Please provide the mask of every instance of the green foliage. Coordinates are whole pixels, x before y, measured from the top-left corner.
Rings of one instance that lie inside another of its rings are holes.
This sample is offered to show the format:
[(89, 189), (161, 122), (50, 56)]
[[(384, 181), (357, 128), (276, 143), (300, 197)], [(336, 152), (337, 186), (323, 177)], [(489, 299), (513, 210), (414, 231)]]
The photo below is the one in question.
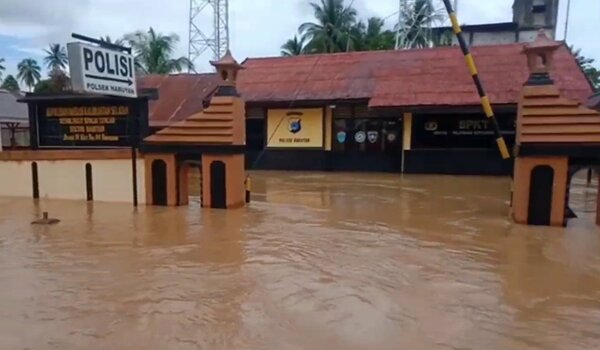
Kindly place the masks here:
[(390, 30), (384, 30), (384, 20), (377, 17), (372, 17), (367, 20), (366, 26), (364, 22), (360, 21), (351, 28), (350, 32), (352, 45), (351, 49), (355, 51), (392, 50), (395, 46), (395, 33)]
[(25, 58), (17, 65), (18, 71), (17, 77), (31, 90), (36, 83), (41, 79), (41, 69), (39, 65), (35, 59), (29, 58)]
[(175, 34), (165, 35), (155, 32), (153, 28), (149, 28), (148, 32), (139, 31), (125, 35), (124, 40), (132, 47), (135, 57), (136, 67), (141, 74), (167, 74), (176, 72), (180, 72), (184, 69), (188, 69), (193, 70), (193, 63), (185, 57), (173, 58), (176, 45), (179, 41), (179, 37)]
[(17, 92), (20, 91), (20, 87), (18, 82), (13, 75), (8, 75), (3, 81), (1, 87), (0, 85), (0, 89), (2, 89), (13, 92)]
[(34, 92), (39, 93), (59, 93), (69, 91), (71, 90), (71, 85), (69, 76), (65, 72), (61, 70), (52, 70), (49, 75), (48, 79), (41, 80), (36, 84), (34, 88)]
[(125, 40), (122, 38), (114, 40), (112, 40), (110, 36), (106, 35), (108, 36), (100, 37), (100, 41), (121, 46), (122, 46), (125, 44)]
[(59, 44), (55, 43), (49, 45), (49, 48), (45, 50), (46, 55), (44, 58), (44, 62), (49, 70), (61, 70), (66, 68), (68, 64), (68, 58), (66, 48)]
[(595, 91), (600, 91), (600, 71), (594, 64), (596, 59), (586, 57), (581, 54), (581, 49), (575, 49), (571, 45), (569, 48), (576, 59), (579, 65), (595, 89)]
[(396, 48), (396, 33), (400, 33), (398, 45), (403, 48), (414, 48), (451, 45), (452, 37), (443, 32), (435, 38), (431, 29), (435, 24), (440, 23), (445, 17), (443, 9), (435, 9), (432, 0), (415, 0), (406, 4), (400, 11), (402, 27), (386, 28), (384, 19), (377, 17), (370, 18), (365, 22), (358, 20), (358, 13), (353, 7), (345, 5), (345, 0), (320, 0), (320, 2), (314, 2), (310, 3), (314, 13), (315, 21), (302, 24), (299, 28), (300, 40), (296, 36), (285, 43), (282, 47), (281, 56), (291, 56), (315, 53), (328, 53), (354, 51), (389, 50)]
[(281, 48), (281, 56), (296, 56), (301, 55), (306, 53), (306, 47), (304, 38), (300, 37), (300, 39), (296, 34), (293, 39), (289, 39)]
[(344, 5), (344, 0), (321, 0), (320, 4), (314, 3), (309, 3), (313, 10), (316, 21), (304, 23), (298, 28), (303, 38), (307, 43), (307, 47), (310, 52), (323, 53), (330, 53), (347, 51), (351, 43), (351, 39), (349, 34), (351, 29), (356, 23), (357, 11), (352, 7)]

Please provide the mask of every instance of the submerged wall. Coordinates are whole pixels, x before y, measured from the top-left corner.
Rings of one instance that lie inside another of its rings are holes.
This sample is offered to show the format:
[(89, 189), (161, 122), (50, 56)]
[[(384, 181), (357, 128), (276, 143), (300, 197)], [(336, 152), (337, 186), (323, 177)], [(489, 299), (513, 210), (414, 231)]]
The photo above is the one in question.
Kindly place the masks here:
[[(39, 198), (58, 199), (88, 200), (90, 190), (94, 201), (133, 203), (133, 190), (132, 167), (129, 151), (114, 150), (116, 151), (4, 151), (0, 157), (0, 196), (24, 197), (33, 198), (36, 186)], [(138, 198), (139, 203), (145, 203), (144, 163), (142, 158), (137, 160)], [(89, 163), (91, 177), (88, 185), (86, 167)], [(37, 167), (37, 185), (33, 175)]]

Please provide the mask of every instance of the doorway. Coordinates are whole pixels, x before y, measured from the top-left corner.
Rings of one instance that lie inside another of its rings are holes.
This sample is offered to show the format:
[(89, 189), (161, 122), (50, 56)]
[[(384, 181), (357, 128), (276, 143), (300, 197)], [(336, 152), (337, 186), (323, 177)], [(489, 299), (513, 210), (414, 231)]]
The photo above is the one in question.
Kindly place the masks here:
[(152, 195), (153, 205), (163, 206), (167, 206), (167, 168), (166, 163), (162, 160), (154, 160), (152, 163)]
[(531, 180), (529, 197), (528, 220), (528, 225), (549, 226), (551, 223), (551, 216), (553, 193), (554, 173), (554, 169), (546, 165), (541, 166), (536, 166), (531, 173)]
[(211, 200), (211, 207), (217, 209), (227, 209), (226, 198), (226, 172), (225, 163), (221, 161), (213, 161), (210, 166), (210, 176), (211, 184), (210, 182)]

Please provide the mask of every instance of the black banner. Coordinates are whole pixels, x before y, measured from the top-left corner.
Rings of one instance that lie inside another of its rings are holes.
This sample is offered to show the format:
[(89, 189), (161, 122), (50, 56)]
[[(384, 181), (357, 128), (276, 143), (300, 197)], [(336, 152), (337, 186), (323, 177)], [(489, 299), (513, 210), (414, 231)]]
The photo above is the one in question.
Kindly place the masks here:
[(38, 147), (65, 148), (104, 148), (127, 147), (132, 145), (131, 137), (135, 112), (132, 105), (119, 101), (112, 102), (108, 101), (83, 101), (79, 103), (75, 103), (68, 101), (61, 103), (57, 101), (37, 105), (36, 118), (37, 123)]
[[(492, 121), (484, 116), (457, 116), (453, 115), (427, 116), (420, 115), (415, 117), (413, 121), (413, 147), (428, 148), (492, 148), (496, 147), (496, 141)], [(503, 136), (509, 146), (514, 144), (515, 132), (515, 115), (497, 116), (498, 122)]]

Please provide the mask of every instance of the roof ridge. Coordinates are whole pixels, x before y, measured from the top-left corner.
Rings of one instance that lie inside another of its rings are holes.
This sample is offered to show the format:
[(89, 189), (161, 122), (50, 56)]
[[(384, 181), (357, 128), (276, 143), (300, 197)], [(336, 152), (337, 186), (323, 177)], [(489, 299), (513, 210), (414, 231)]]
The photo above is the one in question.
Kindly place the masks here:
[[(442, 46), (422, 48), (414, 48), (403, 50), (380, 50), (360, 51), (342, 52), (328, 53), (308, 54), (293, 56), (272, 56), (252, 57), (248, 58), (243, 62), (265, 60), (293, 60), (311, 58), (327, 57), (346, 56), (357, 56), (379, 54), (385, 53), (386, 54), (394, 53), (401, 54), (429, 51), (434, 51), (457, 50), (461, 48), (456, 45), (451, 45), (449, 46)], [(491, 48), (510, 47), (523, 46), (527, 43), (507, 43), (503, 44), (492, 44), (475, 46), (471, 49), (476, 50), (482, 48)]]

